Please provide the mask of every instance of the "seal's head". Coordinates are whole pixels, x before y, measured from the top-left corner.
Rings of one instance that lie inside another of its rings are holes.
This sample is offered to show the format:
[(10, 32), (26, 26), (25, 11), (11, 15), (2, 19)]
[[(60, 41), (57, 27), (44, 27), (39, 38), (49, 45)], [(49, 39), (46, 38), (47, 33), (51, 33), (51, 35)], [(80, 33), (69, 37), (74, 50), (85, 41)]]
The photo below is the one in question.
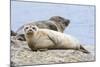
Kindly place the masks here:
[(60, 16), (54, 16), (49, 19), (50, 20), (54, 21), (61, 24), (62, 24), (67, 27), (69, 25), (70, 21), (69, 19), (66, 19)]
[(70, 22), (70, 20), (62, 17), (60, 16), (53, 16), (48, 20), (52, 21), (57, 25), (58, 31), (63, 32), (64, 32), (65, 28), (68, 27), (68, 26)]
[(26, 35), (33, 35), (38, 29), (36, 25), (30, 24), (26, 24), (24, 27), (24, 31)]

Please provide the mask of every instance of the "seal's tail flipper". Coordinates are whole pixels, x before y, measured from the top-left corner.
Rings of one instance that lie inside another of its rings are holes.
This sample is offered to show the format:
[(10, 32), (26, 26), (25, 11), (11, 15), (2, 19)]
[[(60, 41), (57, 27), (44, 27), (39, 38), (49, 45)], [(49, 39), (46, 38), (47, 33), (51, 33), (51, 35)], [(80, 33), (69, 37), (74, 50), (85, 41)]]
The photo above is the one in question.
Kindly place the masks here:
[(84, 52), (85, 53), (89, 54), (90, 52), (83, 47), (84, 46), (80, 45), (80, 51)]

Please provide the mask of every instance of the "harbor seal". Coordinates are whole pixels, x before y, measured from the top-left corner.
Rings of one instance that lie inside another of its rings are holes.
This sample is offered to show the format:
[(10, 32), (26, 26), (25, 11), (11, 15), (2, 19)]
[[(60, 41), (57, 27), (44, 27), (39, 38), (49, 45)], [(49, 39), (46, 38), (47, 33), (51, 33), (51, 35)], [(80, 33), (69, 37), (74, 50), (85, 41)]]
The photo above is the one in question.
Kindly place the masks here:
[(72, 49), (81, 51), (85, 53), (89, 53), (79, 42), (78, 40), (67, 34), (66, 35), (63, 33), (51, 30), (47, 29), (39, 29), (36, 25), (30, 24), (28, 24), (24, 26), (25, 37), (29, 47), (34, 51), (34, 50), (45, 49)]
[[(49, 29), (61, 32), (63, 33), (66, 27), (69, 25), (70, 21), (69, 19), (66, 19), (60, 16), (54, 16), (50, 18), (51, 19), (41, 21), (37, 21), (26, 23), (29, 24), (34, 24), (38, 27), (42, 29)], [(17, 37), (18, 35), (18, 40), (26, 41), (25, 40), (24, 34), (22, 30), (24, 27), (24, 25), (22, 26), (18, 29), (16, 33), (18, 33), (18, 34)], [(20, 38), (20, 39), (19, 40), (19, 38)]]

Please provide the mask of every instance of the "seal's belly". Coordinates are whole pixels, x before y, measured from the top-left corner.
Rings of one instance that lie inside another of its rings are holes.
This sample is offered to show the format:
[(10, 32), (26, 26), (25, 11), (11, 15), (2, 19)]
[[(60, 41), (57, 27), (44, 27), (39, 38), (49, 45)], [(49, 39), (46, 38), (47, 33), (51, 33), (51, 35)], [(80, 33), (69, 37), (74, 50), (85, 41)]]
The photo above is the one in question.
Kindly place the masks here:
[(46, 38), (47, 39), (43, 38), (38, 40), (37, 39), (36, 45), (35, 43), (34, 48), (40, 48), (41, 49), (53, 47), (55, 45), (50, 39)]

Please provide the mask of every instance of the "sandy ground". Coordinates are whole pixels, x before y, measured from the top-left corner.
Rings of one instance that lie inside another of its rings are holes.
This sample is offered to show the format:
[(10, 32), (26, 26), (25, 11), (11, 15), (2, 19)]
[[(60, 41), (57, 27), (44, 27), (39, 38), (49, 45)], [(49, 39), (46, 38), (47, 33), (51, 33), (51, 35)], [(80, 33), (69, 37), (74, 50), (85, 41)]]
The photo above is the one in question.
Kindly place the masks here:
[(74, 50), (54, 50), (40, 51), (32, 51), (28, 46), (26, 42), (24, 41), (15, 40), (14, 37), (11, 37), (11, 65), (14, 66), (26, 65), (30, 65), (45, 64), (53, 64), (62, 63), (77, 62), (93, 61), (95, 61), (95, 49), (94, 51), (95, 47), (92, 45), (87, 45), (89, 46), (84, 45), (85, 48), (91, 52), (90, 54), (86, 54), (82, 52)]

